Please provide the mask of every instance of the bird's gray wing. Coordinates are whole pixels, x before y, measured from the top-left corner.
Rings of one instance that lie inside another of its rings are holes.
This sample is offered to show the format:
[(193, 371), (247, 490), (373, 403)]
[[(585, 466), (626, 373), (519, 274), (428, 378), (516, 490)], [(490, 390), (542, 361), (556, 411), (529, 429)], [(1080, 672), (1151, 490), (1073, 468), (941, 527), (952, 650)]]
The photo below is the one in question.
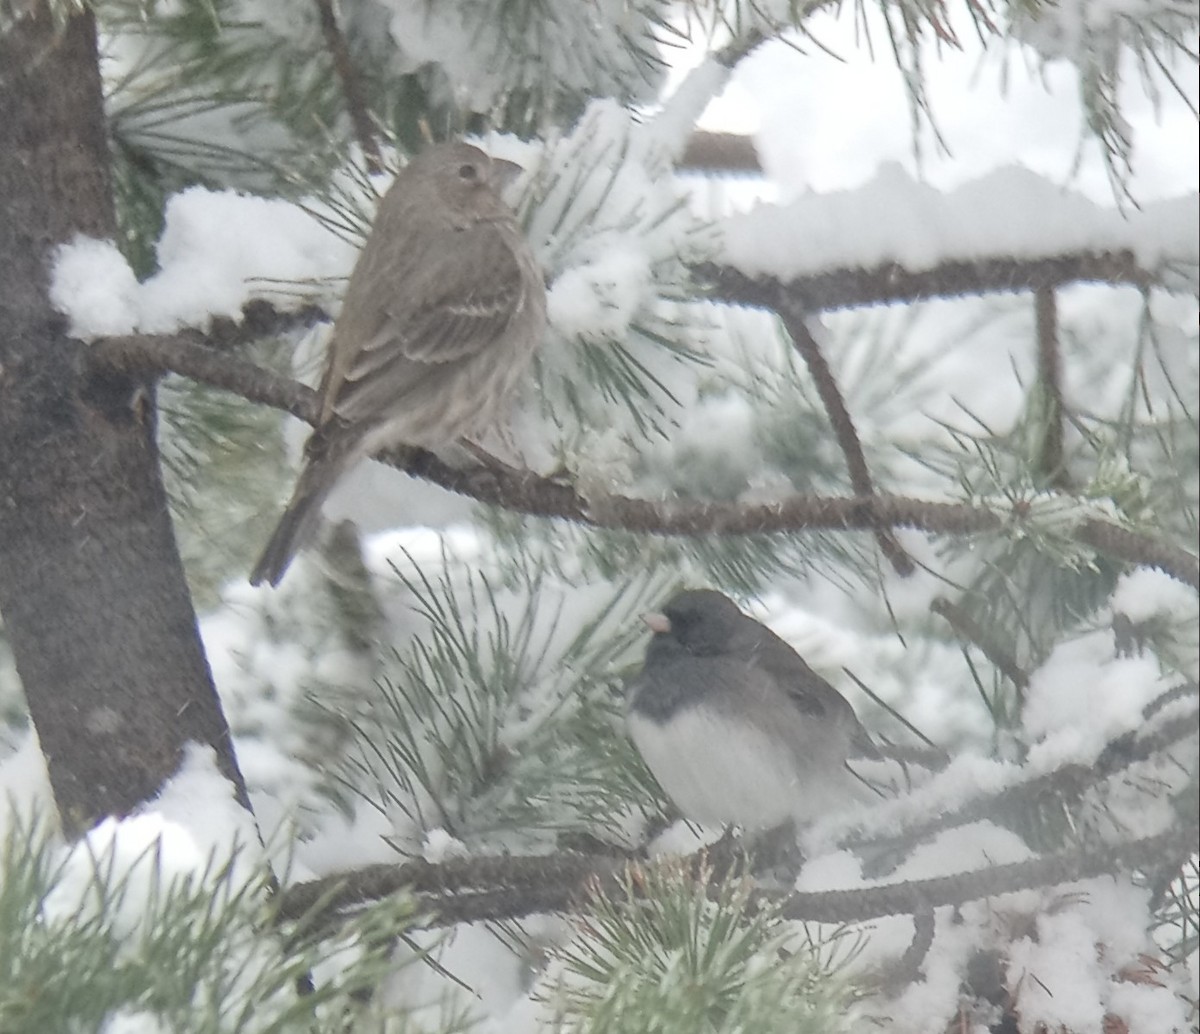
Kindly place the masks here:
[[(511, 235), (494, 223), (480, 223), (453, 233), (445, 248), (425, 256), (397, 255), (390, 266), (365, 255), (348, 289), (333, 344), (332, 359), (324, 385), (326, 410), (349, 422), (374, 416), (374, 401), (380, 397), (400, 401), (408, 393), (421, 390), (427, 379), (446, 364), (476, 355), (502, 337), (513, 318), (528, 302), (530, 287)], [(380, 265), (378, 276), (371, 273), (374, 265)]]
[(868, 757), (878, 757), (877, 751), (850, 704), (837, 689), (810, 667), (788, 643), (764, 627), (756, 652), (757, 663), (772, 676), (798, 710), (808, 715), (825, 718), (834, 725), (846, 731), (856, 754)]

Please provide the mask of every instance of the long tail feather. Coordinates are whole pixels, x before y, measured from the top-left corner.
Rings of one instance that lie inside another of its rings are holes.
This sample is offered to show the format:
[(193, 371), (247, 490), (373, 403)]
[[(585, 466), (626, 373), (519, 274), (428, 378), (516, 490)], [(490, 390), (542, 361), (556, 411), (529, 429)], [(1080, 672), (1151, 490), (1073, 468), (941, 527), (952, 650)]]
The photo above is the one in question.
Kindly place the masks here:
[(249, 578), (251, 585), (267, 583), (274, 587), (278, 585), (298, 550), (310, 541), (318, 528), (322, 505), (346, 467), (346, 454), (339, 450), (340, 454), (311, 457), (301, 476), (291, 499)]

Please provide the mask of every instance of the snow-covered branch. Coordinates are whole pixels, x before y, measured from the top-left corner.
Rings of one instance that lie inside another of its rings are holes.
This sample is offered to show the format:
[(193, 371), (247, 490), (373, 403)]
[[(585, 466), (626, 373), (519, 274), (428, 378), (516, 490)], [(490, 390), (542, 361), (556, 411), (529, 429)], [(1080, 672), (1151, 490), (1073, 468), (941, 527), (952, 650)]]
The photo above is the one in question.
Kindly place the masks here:
[[(544, 912), (558, 912), (578, 906), (587, 893), (621, 887), (626, 866), (646, 864), (604, 855), (564, 854), (552, 856), (501, 856), (437, 863), (418, 861), (394, 865), (378, 865), (293, 886), (282, 893), (277, 910), (279, 920), (321, 923), (339, 912), (398, 893), (410, 893), (429, 927), (463, 922), (517, 919)], [(962, 904), (988, 897), (1139, 869), (1151, 869), (1195, 845), (1198, 829), (1194, 825), (1098, 850), (1087, 848), (1062, 851), (1024, 861), (926, 879), (839, 890), (789, 893), (782, 903), (783, 914), (790, 919), (814, 922), (845, 923), (920, 912), (931, 907)], [(716, 881), (730, 875), (723, 865), (710, 870)], [(693, 859), (698, 869), (708, 860), (705, 853)]]
[(836, 268), (782, 280), (763, 274), (750, 275), (730, 266), (708, 263), (694, 269), (713, 301), (755, 308), (776, 309), (785, 302), (812, 312), (1006, 292), (1034, 291), (1077, 283), (1103, 283), (1115, 286), (1133, 286), (1143, 290), (1170, 282), (1161, 275), (1139, 265), (1131, 251), (1066, 253), (1042, 258), (994, 258), (953, 260), (915, 271), (898, 262), (888, 262), (868, 268)]

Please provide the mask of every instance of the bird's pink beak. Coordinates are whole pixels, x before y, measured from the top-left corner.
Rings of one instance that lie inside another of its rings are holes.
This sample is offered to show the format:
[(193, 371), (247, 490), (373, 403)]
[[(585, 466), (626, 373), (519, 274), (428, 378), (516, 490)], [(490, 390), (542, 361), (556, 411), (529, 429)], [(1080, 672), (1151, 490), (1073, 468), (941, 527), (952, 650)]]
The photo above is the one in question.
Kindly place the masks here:
[(671, 621), (664, 613), (652, 612), (641, 615), (641, 621), (656, 634), (665, 634), (671, 632)]

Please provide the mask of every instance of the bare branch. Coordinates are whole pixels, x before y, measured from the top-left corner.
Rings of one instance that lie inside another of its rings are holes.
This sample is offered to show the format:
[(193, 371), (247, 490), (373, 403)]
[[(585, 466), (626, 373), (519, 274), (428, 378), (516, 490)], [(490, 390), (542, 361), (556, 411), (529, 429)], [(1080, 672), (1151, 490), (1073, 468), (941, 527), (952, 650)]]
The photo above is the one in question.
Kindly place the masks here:
[(1121, 844), (1105, 844), (1103, 851), (1092, 847), (1060, 852), (1020, 862), (923, 880), (843, 890), (791, 894), (782, 908), (788, 918), (807, 921), (836, 922), (862, 921), (885, 916), (918, 913), (928, 907), (955, 905), (1026, 889), (1049, 886), (1121, 872), (1157, 866), (1172, 850), (1187, 844), (1194, 852), (1197, 830), (1191, 827)]
[(310, 424), (314, 422), (318, 413), (316, 394), (304, 385), (264, 369), (246, 360), (197, 343), (193, 333), (185, 332), (177, 335), (151, 337), (138, 335), (106, 338), (97, 342), (87, 353), (88, 362), (104, 365), (123, 373), (177, 373), (201, 383), (229, 391), (247, 400), (283, 410)]
[[(339, 913), (402, 891), (413, 896), (424, 925), (437, 926), (466, 921), (495, 920), (579, 908), (586, 893), (602, 890), (610, 893), (638, 883), (623, 878), (628, 865), (643, 864), (627, 855), (567, 852), (540, 856), (487, 856), (434, 864), (423, 861), (377, 865), (296, 885), (283, 891), (277, 901), (277, 920), (302, 922), (309, 929), (330, 927)], [(1016, 864), (991, 867), (933, 879), (846, 890), (787, 895), (782, 904), (790, 918), (845, 923), (907, 912), (924, 918), (918, 926), (927, 925), (930, 909), (1004, 893), (1137, 869), (1158, 871), (1195, 852), (1199, 817), (1167, 833), (1131, 842), (1067, 850)], [(1093, 768), (1072, 764), (972, 801), (964, 807), (908, 829), (900, 836), (873, 836), (858, 831), (839, 842), (853, 850), (905, 850), (939, 831), (989, 818), (1004, 822), (1004, 816), (1026, 816), (1048, 798), (1080, 800), (1090, 785), (1116, 776), (1136, 763), (1169, 750), (1195, 734), (1195, 683), (1184, 683), (1163, 694), (1144, 709), (1148, 722), (1168, 704), (1192, 697), (1192, 709), (1161, 722), (1157, 728), (1120, 737), (1110, 743)], [(688, 859), (695, 873), (716, 882), (744, 871), (745, 860), (728, 836)], [(917, 930), (911, 952), (924, 954), (927, 931)]]
[[(874, 495), (874, 487), (855, 427), (832, 372), (818, 344), (805, 323), (804, 314), (782, 298), (778, 312), (790, 337), (809, 369), (846, 462), (851, 485), (856, 495), (863, 497)], [(899, 575), (908, 577), (916, 567), (890, 530), (880, 526), (874, 533), (881, 551)]]
[[(875, 530), (880, 527), (908, 527), (932, 533), (960, 535), (993, 532), (1022, 519), (1017, 509), (1008, 513), (957, 503), (932, 502), (895, 496), (847, 497), (792, 496), (774, 502), (750, 504), (682, 501), (654, 501), (615, 495), (581, 494), (568, 482), (499, 467), (454, 468), (423, 449), (399, 448), (375, 457), (409, 474), (486, 503), (531, 516), (563, 519), (598, 528), (681, 536), (767, 534), (805, 530)], [(130, 370), (174, 372), (288, 412), (311, 424), (320, 410), (316, 393), (303, 385), (180, 337), (160, 338), (135, 336), (100, 340), (92, 348), (91, 360)], [(1075, 528), (1074, 538), (1108, 555), (1138, 565), (1154, 567), (1200, 590), (1200, 561), (1185, 549), (1091, 518)]]
[[(336, 875), (287, 888), (278, 899), (277, 919), (324, 926), (334, 914), (397, 892), (411, 893), (427, 928), (464, 922), (520, 918), (581, 907), (586, 893), (600, 890), (610, 892), (639, 884), (621, 879), (625, 868), (632, 863), (606, 856), (567, 855), (533, 857), (499, 856), (438, 864), (411, 862), (395, 866), (379, 865), (355, 872)], [(779, 903), (783, 915), (790, 919), (836, 923), (863, 921), (890, 915), (923, 914), (936, 907), (961, 904), (987, 897), (1138, 869), (1153, 869), (1165, 857), (1174, 857), (1182, 847), (1194, 852), (1197, 828), (1190, 826), (1131, 842), (1065, 851), (1024, 861), (928, 879), (841, 890), (791, 893)]]
[(959, 638), (977, 647), (999, 672), (1011, 681), (1022, 694), (1028, 688), (1029, 678), (1006, 648), (997, 641), (996, 637), (983, 628), (959, 605), (943, 597), (936, 597), (930, 605), (930, 610), (945, 619)]
[(384, 168), (377, 137), (368, 112), (357, 68), (351, 58), (345, 38), (337, 21), (333, 0), (315, 0), (323, 34), (332, 57), (335, 71), (340, 81), (347, 111), (354, 129), (355, 135), (362, 150), (367, 169), (372, 174), (381, 172)]
[(1040, 287), (1035, 294), (1035, 314), (1037, 353), (1038, 385), (1045, 409), (1043, 416), (1045, 430), (1037, 462), (1038, 471), (1048, 484), (1063, 490), (1069, 490), (1069, 481), (1064, 465), (1064, 408), (1061, 383), (1061, 360), (1058, 343), (1056, 294), (1053, 287)]
[(927, 270), (911, 271), (895, 262), (867, 270), (857, 268), (828, 271), (783, 282), (768, 276), (753, 277), (731, 267), (708, 263), (693, 267), (698, 280), (707, 286), (707, 295), (711, 300), (749, 307), (773, 309), (782, 297), (806, 311), (829, 310), (1000, 292), (1034, 291), (1076, 282), (1097, 282), (1148, 289), (1161, 281), (1156, 274), (1139, 266), (1131, 251), (1069, 254), (1040, 259), (997, 258), (950, 261)]
[(751, 176), (761, 176), (762, 170), (752, 138), (748, 136), (720, 133), (697, 131), (689, 137), (683, 153), (676, 167), (678, 172)]

